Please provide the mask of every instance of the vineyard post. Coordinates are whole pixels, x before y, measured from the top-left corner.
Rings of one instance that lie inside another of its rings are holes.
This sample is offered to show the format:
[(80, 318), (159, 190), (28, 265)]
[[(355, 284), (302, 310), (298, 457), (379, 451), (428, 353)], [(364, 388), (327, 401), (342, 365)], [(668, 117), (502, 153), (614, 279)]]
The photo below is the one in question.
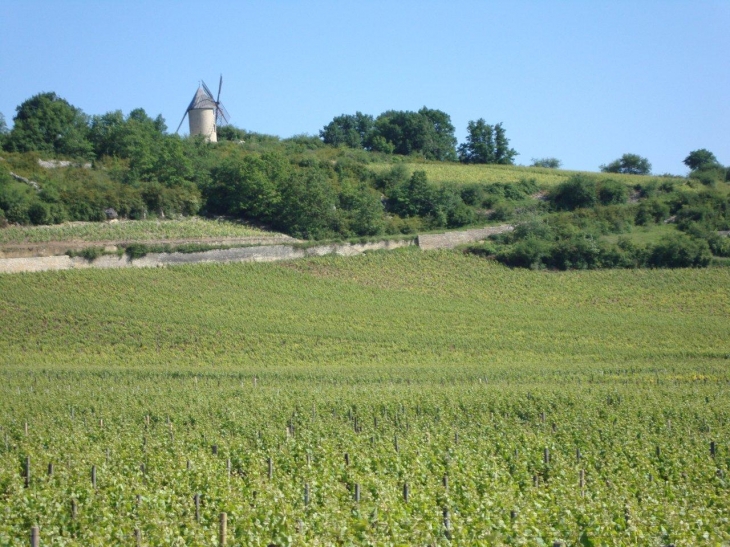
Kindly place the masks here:
[(443, 510), (443, 521), (445, 537), (450, 540), (451, 539), (450, 524), (450, 519), (449, 512), (448, 508), (444, 507)]
[(97, 485), (97, 480), (96, 467), (94, 464), (91, 469), (91, 480), (93, 489), (96, 489)]
[(546, 464), (546, 465), (550, 463), (550, 457), (549, 448), (545, 447), (547, 448), (544, 448), (544, 452), (543, 456), (544, 464)]
[(349, 454), (347, 453), (345, 453), (344, 456), (345, 465), (348, 466), (350, 465), (350, 461)]
[(305, 484), (304, 491), (304, 502), (305, 506), (308, 506), (310, 502), (310, 486), (309, 484)]
[(141, 547), (142, 543), (141, 536), (141, 531), (139, 528), (135, 528), (134, 532), (135, 540), (136, 547)]
[(581, 469), (579, 475), (579, 486), (582, 497), (584, 495), (585, 477), (585, 473), (584, 469)]
[(72, 520), (76, 520), (78, 514), (78, 510), (76, 498), (72, 498), (71, 501), (71, 516)]
[(218, 453), (218, 446), (216, 445), (212, 445), (211, 450), (213, 455), (217, 455)]
[(53, 463), (51, 462), (49, 462), (48, 467), (48, 475), (50, 478), (53, 474), (54, 469), (53, 467)]
[(576, 448), (576, 461), (579, 462), (580, 462), (582, 455), (581, 457), (581, 453), (580, 448)]
[(270, 457), (267, 458), (268, 470), (268, 478), (271, 479), (273, 478), (273, 459)]
[(30, 485), (31, 476), (30, 465), (30, 456), (26, 456), (25, 469), (25, 486), (27, 489)]
[(31, 547), (39, 547), (40, 545), (40, 535), (39, 528), (36, 524), (36, 526), (31, 527), (30, 542)]
[(225, 546), (227, 537), (227, 515), (224, 511), (220, 514), (219, 537), (219, 544), (221, 547)]
[(407, 483), (404, 483), (403, 488), (403, 498), (405, 503), (408, 503), (409, 499), (409, 488)]
[(195, 518), (196, 522), (200, 522), (200, 494), (196, 493), (194, 496), (195, 516)]
[(448, 477), (445, 473), (442, 479), (442, 483), (445, 490), (448, 490), (449, 484)]
[(361, 495), (360, 484), (356, 482), (354, 490), (354, 498), (355, 502), (360, 502)]
[(28, 424), (27, 420), (24, 424), (24, 430), (26, 437), (28, 434)]
[(715, 441), (711, 441), (710, 444), (710, 453), (712, 457), (715, 457), (716, 453), (716, 446)]

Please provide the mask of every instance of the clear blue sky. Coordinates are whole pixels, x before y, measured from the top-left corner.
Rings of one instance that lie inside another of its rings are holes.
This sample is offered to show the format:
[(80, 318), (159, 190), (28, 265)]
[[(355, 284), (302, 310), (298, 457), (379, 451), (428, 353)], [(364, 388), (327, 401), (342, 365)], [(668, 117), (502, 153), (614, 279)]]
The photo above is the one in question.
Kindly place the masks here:
[(10, 124), (18, 104), (41, 91), (53, 91), (90, 115), (142, 107), (151, 115), (163, 114), (171, 131), (175, 129), (201, 78), (213, 89), (221, 72), (225, 80), (221, 98), (237, 127), (284, 137), (304, 133), (315, 134), (336, 115), (358, 111), (376, 115), (388, 109), (416, 110), (425, 105), (449, 113), (462, 141), (468, 121), (482, 117), (489, 123), (503, 122), (513, 147), (520, 153), (516, 162), (529, 165), (531, 158), (550, 156), (561, 159), (565, 168), (593, 170), (629, 151), (649, 158), (656, 173), (686, 173), (682, 160), (692, 149), (709, 148), (724, 164), (730, 164), (730, 1), (472, 1), (288, 1), (230, 2), (1, 0), (0, 5), (0, 110)]

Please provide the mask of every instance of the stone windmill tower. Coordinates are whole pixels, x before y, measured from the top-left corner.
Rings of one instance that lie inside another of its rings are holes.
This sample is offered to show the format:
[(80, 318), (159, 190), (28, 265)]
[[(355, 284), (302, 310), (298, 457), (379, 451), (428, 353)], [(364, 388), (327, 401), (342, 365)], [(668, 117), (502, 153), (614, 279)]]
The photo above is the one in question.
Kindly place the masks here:
[(220, 101), (220, 96), (222, 85), (222, 74), (219, 83), (217, 98), (214, 98), (212, 93), (203, 81), (196, 92), (190, 104), (186, 110), (176, 131), (177, 134), (187, 115), (189, 122), (190, 136), (203, 135), (208, 142), (217, 142), (217, 126), (227, 123), (230, 116)]

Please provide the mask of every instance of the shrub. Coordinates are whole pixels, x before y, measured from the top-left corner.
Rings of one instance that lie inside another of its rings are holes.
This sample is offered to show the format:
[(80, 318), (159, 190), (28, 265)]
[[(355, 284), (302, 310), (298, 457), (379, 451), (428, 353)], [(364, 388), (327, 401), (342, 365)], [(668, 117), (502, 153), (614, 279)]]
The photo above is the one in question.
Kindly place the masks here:
[(678, 233), (667, 236), (650, 248), (647, 262), (649, 266), (656, 267), (678, 268), (685, 267), (702, 267), (707, 266), (710, 262), (712, 257), (708, 243), (704, 240), (693, 238), (685, 234)]
[(565, 182), (558, 185), (552, 189), (549, 195), (550, 201), (555, 209), (560, 210), (572, 210), (583, 207), (592, 207), (596, 204), (598, 200), (596, 184), (594, 180), (583, 175), (578, 174), (573, 176)]
[(613, 205), (626, 203), (628, 196), (628, 189), (625, 184), (611, 179), (609, 179), (601, 182), (598, 188), (598, 198), (601, 204), (606, 205)]
[(670, 208), (668, 204), (657, 199), (649, 199), (639, 203), (634, 220), (635, 224), (643, 226), (660, 222), (669, 216)]

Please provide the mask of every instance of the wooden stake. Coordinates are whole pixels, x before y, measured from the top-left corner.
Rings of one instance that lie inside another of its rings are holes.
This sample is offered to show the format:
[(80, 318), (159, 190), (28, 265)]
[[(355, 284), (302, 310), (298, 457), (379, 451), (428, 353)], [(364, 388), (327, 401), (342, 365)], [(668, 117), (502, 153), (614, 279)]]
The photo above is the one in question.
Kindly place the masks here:
[(194, 498), (195, 514), (195, 518), (196, 522), (200, 522), (200, 494), (195, 493)]
[(78, 508), (76, 499), (72, 498), (71, 501), (71, 516), (72, 520), (76, 520), (76, 519), (78, 515)]
[(136, 528), (135, 528), (134, 532), (136, 547), (141, 547), (142, 544), (141, 533), (140, 529)]
[(53, 474), (54, 468), (53, 469), (53, 464), (51, 461), (48, 465), (48, 475), (50, 478)]
[(308, 506), (310, 502), (310, 486), (309, 484), (305, 484), (304, 491), (304, 502), (305, 506)]
[(219, 544), (221, 547), (225, 546), (227, 537), (227, 515), (224, 511), (220, 515), (219, 538)]
[(91, 469), (91, 477), (92, 487), (96, 490), (97, 484), (96, 467), (94, 464)]
[(268, 478), (271, 479), (273, 478), (273, 460), (270, 456), (267, 460), (268, 466)]
[(25, 471), (25, 486), (27, 489), (30, 485), (31, 478), (30, 463), (30, 456), (26, 456)]
[(39, 527), (34, 525), (31, 529), (30, 538), (30, 543), (31, 547), (39, 547), (40, 545), (40, 536)]
[(360, 488), (360, 484), (358, 483), (355, 484), (354, 493), (354, 498), (355, 502), (360, 502), (360, 493), (361, 495)]
[(407, 483), (404, 483), (403, 488), (403, 498), (405, 503), (408, 503), (409, 499), (409, 488)]

